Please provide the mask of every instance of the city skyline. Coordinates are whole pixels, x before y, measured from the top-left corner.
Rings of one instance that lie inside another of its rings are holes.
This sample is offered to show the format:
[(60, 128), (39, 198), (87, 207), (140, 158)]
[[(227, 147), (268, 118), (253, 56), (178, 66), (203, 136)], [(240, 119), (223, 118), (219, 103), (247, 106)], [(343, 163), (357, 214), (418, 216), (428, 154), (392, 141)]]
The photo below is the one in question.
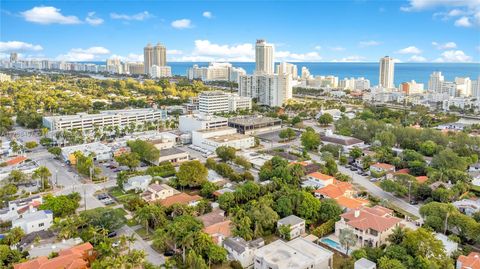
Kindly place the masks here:
[[(275, 46), (275, 62), (285, 61), (294, 62), (377, 62), (379, 58), (389, 54), (397, 62), (480, 62), (480, 50), (478, 34), (480, 24), (480, 4), (478, 0), (462, 1), (431, 1), (411, 0), (384, 3), (367, 1), (323, 2), (286, 2), (274, 3), (269, 1), (255, 2), (256, 9), (247, 8), (253, 2), (190, 2), (186, 5), (172, 2), (124, 2), (120, 5), (111, 6), (98, 2), (87, 7), (80, 2), (51, 2), (45, 3), (34, 1), (25, 2), (3, 1), (1, 23), (0, 58), (7, 59), (10, 52), (19, 52), (19, 58), (42, 58), (71, 61), (101, 61), (113, 57), (131, 61), (142, 61), (144, 44), (160, 42), (167, 47), (167, 62), (204, 62), (215, 61), (254, 62), (255, 39), (266, 39)], [(289, 20), (288, 16), (294, 16), (296, 20)]]

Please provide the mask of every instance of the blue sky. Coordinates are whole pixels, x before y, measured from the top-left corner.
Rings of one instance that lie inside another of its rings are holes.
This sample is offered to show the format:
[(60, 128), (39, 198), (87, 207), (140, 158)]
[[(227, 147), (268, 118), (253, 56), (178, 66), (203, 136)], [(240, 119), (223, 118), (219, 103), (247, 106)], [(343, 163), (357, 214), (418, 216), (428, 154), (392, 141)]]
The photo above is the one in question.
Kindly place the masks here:
[(252, 61), (254, 56), (253, 46), (257, 38), (263, 38), (275, 45), (276, 61), (376, 61), (384, 55), (390, 55), (402, 62), (480, 62), (480, 0), (435, 0), (375, 1), (363, 0), (347, 1), (140, 1), (7, 1), (1, 0), (0, 57), (5, 57), (12, 51), (20, 52), (23, 58), (45, 58), (76, 61), (95, 61), (117, 56), (127, 60), (141, 60), (144, 45), (160, 42), (167, 46), (168, 61)]

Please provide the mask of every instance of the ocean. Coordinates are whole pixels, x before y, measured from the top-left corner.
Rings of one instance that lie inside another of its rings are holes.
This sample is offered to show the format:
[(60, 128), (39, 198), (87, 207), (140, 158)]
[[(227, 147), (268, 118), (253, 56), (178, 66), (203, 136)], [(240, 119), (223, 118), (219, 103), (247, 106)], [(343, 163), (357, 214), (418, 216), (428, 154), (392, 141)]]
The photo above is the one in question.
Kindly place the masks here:
[[(480, 75), (480, 63), (395, 63), (394, 83), (397, 85), (403, 82), (414, 80), (419, 83), (423, 83), (427, 86), (430, 74), (435, 71), (441, 71), (447, 81), (452, 81), (457, 77), (469, 77), (473, 80), (477, 80)], [(342, 79), (348, 77), (364, 77), (370, 80), (372, 85), (378, 85), (379, 63), (342, 63), (320, 62), (296, 62), (300, 76), (302, 66), (307, 67), (312, 75), (333, 75)], [(172, 74), (185, 76), (187, 69), (195, 64), (202, 66), (208, 66), (208, 62), (169, 62), (168, 65), (172, 67)], [(254, 73), (255, 63), (251, 62), (231, 62), (233, 66), (245, 69), (248, 74)], [(106, 64), (103, 62), (94, 62), (98, 64)]]

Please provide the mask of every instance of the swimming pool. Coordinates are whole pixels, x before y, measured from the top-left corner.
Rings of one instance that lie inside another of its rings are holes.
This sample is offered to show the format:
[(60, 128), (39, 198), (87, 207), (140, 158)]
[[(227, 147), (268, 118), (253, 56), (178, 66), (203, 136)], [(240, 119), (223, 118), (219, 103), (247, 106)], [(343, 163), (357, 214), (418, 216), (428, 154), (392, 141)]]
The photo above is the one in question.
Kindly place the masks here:
[(325, 244), (334, 249), (338, 250), (339, 252), (346, 253), (346, 249), (343, 248), (340, 243), (333, 240), (329, 238), (323, 238), (319, 241)]

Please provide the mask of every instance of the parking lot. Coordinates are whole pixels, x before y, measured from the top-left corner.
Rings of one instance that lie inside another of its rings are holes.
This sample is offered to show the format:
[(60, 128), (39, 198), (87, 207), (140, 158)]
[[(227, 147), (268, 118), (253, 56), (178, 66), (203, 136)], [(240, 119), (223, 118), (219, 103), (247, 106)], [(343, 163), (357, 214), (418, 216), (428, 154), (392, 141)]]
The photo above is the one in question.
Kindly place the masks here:
[[(278, 130), (271, 132), (264, 133), (256, 135), (259, 139), (266, 141), (277, 142), (275, 143), (283, 142), (283, 140), (279, 137), (279, 133), (284, 129), (280, 130)], [(302, 133), (298, 131), (294, 131), (296, 132), (296, 138), (294, 139), (298, 138), (301, 134)]]

